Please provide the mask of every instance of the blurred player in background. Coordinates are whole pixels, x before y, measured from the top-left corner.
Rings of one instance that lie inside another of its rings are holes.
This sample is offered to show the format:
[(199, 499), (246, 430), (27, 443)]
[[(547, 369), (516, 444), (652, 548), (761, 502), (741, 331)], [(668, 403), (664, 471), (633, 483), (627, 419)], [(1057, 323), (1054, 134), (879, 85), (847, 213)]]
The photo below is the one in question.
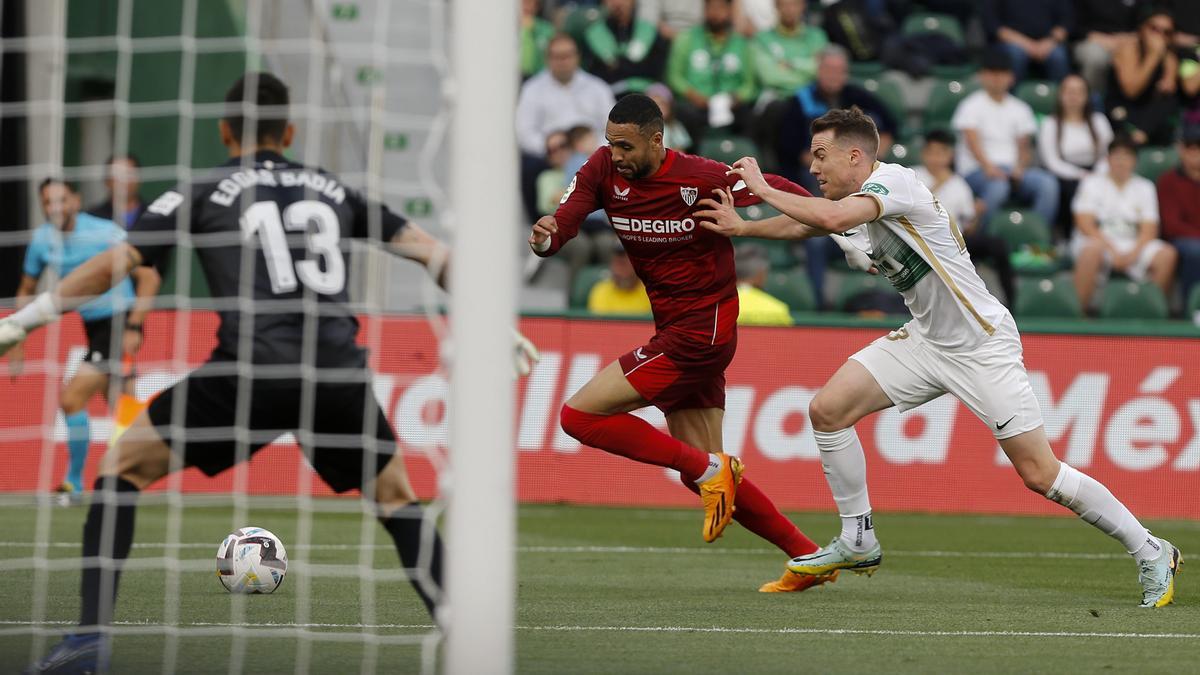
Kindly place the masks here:
[[(208, 362), (157, 396), (105, 456), (83, 532), (82, 608), (78, 631), (60, 643), (31, 672), (89, 672), (107, 667), (108, 641), (98, 629), (111, 623), (121, 565), (132, 547), (137, 495), (179, 466), (194, 466), (211, 477), (245, 460), (285, 432), (295, 432), (315, 471), (337, 493), (359, 488), (393, 541), (415, 589), (432, 614), (441, 583), (441, 541), (435, 527), (427, 528), (389, 424), (372, 390), (366, 351), (355, 342), (360, 325), (348, 305), (345, 238), (380, 238), (392, 252), (425, 265), (441, 283), (447, 270), (448, 252), (440, 242), (382, 205), (368, 201), (322, 169), (299, 165), (282, 156), (295, 134), (286, 114), (290, 95), (285, 84), (268, 73), (248, 73), (231, 87), (226, 97), (228, 109), (218, 128), (231, 160), (200, 180), (163, 194), (149, 206), (130, 232), (130, 238), (80, 267), (62, 281), (56, 293), (45, 293), (0, 323), (0, 355), (22, 340), (28, 331), (52, 321), (87, 298), (103, 292), (141, 266), (163, 265), (180, 232), (188, 227), (214, 299), (220, 301), (217, 345)], [(537, 352), (521, 337), (516, 347), (520, 370), (526, 371)], [(243, 117), (243, 100), (254, 103), (258, 119)], [(237, 425), (239, 401), (248, 413), (248, 428)], [(302, 366), (317, 371), (310, 377), (297, 376)], [(100, 560), (115, 560), (115, 569), (102, 569)], [(249, 433), (249, 443), (236, 440)]]
[(1022, 342), (1011, 314), (987, 289), (977, 274), (957, 223), (909, 168), (877, 161), (878, 133), (871, 118), (854, 108), (830, 111), (812, 123), (812, 171), (827, 199), (798, 196), (774, 188), (751, 157), (736, 161), (731, 173), (784, 215), (746, 224), (732, 207), (733, 199), (722, 193), (701, 216), (713, 219), (705, 226), (724, 235), (800, 239), (846, 231), (865, 223), (869, 240), (858, 243), (902, 296), (914, 319), (853, 355), (812, 399), (809, 413), (823, 468), (842, 519), (842, 532), (820, 551), (792, 559), (788, 568), (797, 574), (824, 575), (842, 568), (872, 574), (882, 561), (867, 491), (865, 455), (853, 425), (869, 414), (895, 406), (904, 412), (950, 392), (988, 426), (1027, 487), (1075, 512), (1080, 518), (1120, 542), (1138, 563), (1143, 591), (1142, 607), (1163, 607), (1174, 599), (1174, 577), (1182, 558), (1176, 546), (1151, 534), (1104, 485), (1056, 458), (1044, 432), (1042, 416), (1024, 366)]
[[(87, 404), (97, 392), (108, 400), (112, 375), (119, 377), (123, 353), (132, 357), (141, 346), (144, 319), (160, 286), (160, 278), (152, 268), (139, 268), (101, 295), (76, 308), (83, 322), (88, 344), (82, 361), (60, 394), (60, 405), (66, 422), (69, 459), (66, 475), (57, 489), (65, 504), (77, 501), (83, 491), (83, 473), (90, 442), (90, 428)], [(125, 230), (110, 220), (80, 212), (80, 197), (71, 184), (48, 177), (40, 186), (40, 198), (47, 221), (36, 229), (26, 254), (21, 281), (17, 293), (17, 308), (24, 307), (33, 299), (40, 278), (47, 269), (61, 279), (89, 260), (125, 240)], [(23, 363), (23, 351), (18, 347), (9, 354), (10, 373), (19, 374)]]
[[(593, 154), (570, 183), (555, 215), (543, 217), (534, 226), (528, 243), (538, 256), (553, 255), (575, 236), (587, 214), (603, 208), (649, 294), (657, 331), (648, 343), (630, 351), (598, 373), (566, 402), (561, 410), (561, 427), (580, 442), (639, 462), (677, 469), (685, 486), (701, 495), (705, 510), (702, 534), (706, 542), (714, 541), (732, 519), (794, 557), (817, 550), (816, 545), (780, 513), (768, 497), (750, 481), (743, 479), (741, 461), (723, 452), (722, 428), (725, 399), (725, 370), (734, 357), (737, 341), (738, 302), (733, 247), (727, 240), (698, 227), (697, 199), (717, 188), (728, 188), (739, 206), (760, 202), (741, 182), (726, 176), (727, 165), (663, 147), (664, 119), (658, 106), (649, 97), (630, 93), (610, 110), (606, 132), (608, 143)], [(783, 579), (762, 586), (763, 592), (798, 591), (836, 578), (835, 574), (804, 578), (784, 572)], [(629, 412), (648, 406), (658, 407), (665, 415), (670, 436)], [(769, 176), (771, 185), (806, 196), (806, 190), (776, 176)]]

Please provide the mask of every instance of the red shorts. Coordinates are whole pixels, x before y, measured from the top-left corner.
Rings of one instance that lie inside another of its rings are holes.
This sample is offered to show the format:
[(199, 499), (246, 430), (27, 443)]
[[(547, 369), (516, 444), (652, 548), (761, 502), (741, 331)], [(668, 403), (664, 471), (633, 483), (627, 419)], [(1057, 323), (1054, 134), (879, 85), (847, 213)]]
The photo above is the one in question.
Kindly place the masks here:
[(725, 409), (725, 370), (732, 360), (736, 350), (736, 333), (733, 338), (724, 344), (714, 345), (668, 344), (657, 335), (647, 344), (623, 355), (619, 359), (623, 374), (638, 393), (665, 414), (684, 409), (711, 408)]

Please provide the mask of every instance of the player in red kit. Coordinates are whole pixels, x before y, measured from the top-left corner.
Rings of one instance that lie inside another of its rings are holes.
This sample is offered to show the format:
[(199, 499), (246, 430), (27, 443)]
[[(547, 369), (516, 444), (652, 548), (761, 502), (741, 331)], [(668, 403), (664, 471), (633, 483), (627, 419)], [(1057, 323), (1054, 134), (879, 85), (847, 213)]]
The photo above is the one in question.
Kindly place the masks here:
[[(795, 558), (818, 549), (751, 481), (743, 478), (741, 460), (723, 453), (722, 428), (725, 399), (725, 370), (736, 352), (738, 305), (732, 244), (697, 224), (698, 201), (721, 189), (730, 189), (738, 207), (760, 202), (722, 163), (669, 150), (663, 146), (663, 116), (650, 98), (633, 93), (622, 98), (610, 112), (606, 132), (609, 145), (596, 150), (571, 181), (555, 215), (543, 217), (534, 226), (528, 243), (538, 256), (551, 256), (577, 234), (580, 223), (594, 210), (604, 208), (650, 298), (656, 326), (656, 335), (603, 369), (566, 402), (561, 411), (561, 428), (580, 442), (639, 462), (674, 468), (687, 488), (700, 494), (705, 508), (703, 538), (714, 542), (732, 518)], [(835, 579), (837, 575), (807, 578), (784, 571), (783, 578), (760, 587), (763, 592), (799, 591)], [(664, 434), (630, 412), (652, 404), (664, 412), (670, 435)], [(807, 191), (779, 177), (770, 176), (771, 185), (805, 196)]]

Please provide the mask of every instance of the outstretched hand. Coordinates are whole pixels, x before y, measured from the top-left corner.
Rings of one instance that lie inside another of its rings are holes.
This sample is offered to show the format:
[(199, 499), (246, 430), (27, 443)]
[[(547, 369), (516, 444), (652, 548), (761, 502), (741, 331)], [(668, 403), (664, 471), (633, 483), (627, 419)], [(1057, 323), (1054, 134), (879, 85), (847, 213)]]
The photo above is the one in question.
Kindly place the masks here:
[(734, 198), (730, 189), (726, 187), (721, 189), (714, 189), (713, 192), (718, 199), (708, 198), (700, 201), (698, 205), (706, 208), (694, 213), (702, 227), (726, 237), (742, 236), (746, 224), (734, 207)]
[(738, 175), (750, 191), (756, 194), (760, 194), (769, 189), (769, 185), (766, 181), (757, 160), (753, 157), (743, 157), (735, 162), (727, 172), (727, 175)]

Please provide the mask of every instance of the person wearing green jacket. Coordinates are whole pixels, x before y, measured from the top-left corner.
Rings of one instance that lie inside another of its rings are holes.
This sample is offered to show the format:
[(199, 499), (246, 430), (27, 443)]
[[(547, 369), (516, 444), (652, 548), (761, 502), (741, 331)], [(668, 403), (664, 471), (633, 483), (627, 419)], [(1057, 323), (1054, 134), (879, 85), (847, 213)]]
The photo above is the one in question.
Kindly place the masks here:
[(605, 15), (603, 19), (593, 22), (583, 34), (581, 49), (585, 70), (608, 82), (618, 94), (634, 91), (639, 93), (661, 77), (666, 63), (668, 44), (661, 36), (655, 24), (636, 17), (636, 0), (604, 0)]
[(672, 44), (667, 71), (667, 83), (676, 94), (676, 115), (694, 139), (700, 139), (709, 128), (729, 128), (737, 132), (747, 128), (758, 89), (754, 73), (749, 43), (745, 38), (733, 31), (733, 17), (732, 0), (704, 0), (704, 23), (678, 35)]
[(782, 98), (790, 95), (798, 89), (808, 84), (815, 78), (817, 66), (817, 55), (828, 43), (827, 35), (820, 27), (805, 25), (804, 18), (806, 0), (775, 0), (779, 20), (775, 28), (757, 33), (751, 46), (755, 72), (762, 88), (774, 98)]
[(544, 55), (551, 39), (556, 33), (554, 26), (540, 16), (541, 0), (522, 0), (522, 10), (519, 45), (520, 45), (519, 59), (522, 78), (526, 79), (541, 71), (545, 66)]

